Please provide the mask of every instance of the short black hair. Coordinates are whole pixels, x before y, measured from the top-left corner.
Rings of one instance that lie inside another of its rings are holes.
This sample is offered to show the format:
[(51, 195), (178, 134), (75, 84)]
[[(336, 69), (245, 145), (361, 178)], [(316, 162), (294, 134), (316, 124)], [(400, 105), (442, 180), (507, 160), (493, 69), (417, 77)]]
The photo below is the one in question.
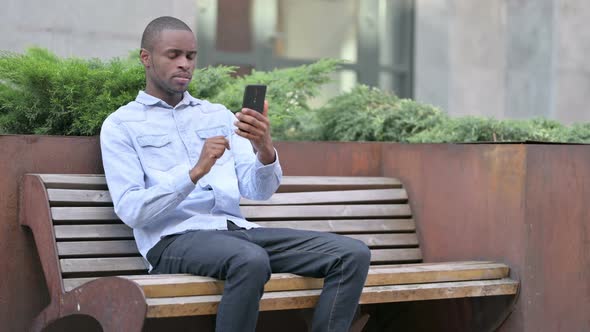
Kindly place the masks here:
[(153, 47), (154, 42), (160, 33), (164, 30), (184, 30), (192, 32), (189, 26), (180, 20), (176, 18), (168, 16), (163, 16), (155, 19), (150, 22), (146, 27), (143, 33), (141, 41), (141, 48), (151, 51)]

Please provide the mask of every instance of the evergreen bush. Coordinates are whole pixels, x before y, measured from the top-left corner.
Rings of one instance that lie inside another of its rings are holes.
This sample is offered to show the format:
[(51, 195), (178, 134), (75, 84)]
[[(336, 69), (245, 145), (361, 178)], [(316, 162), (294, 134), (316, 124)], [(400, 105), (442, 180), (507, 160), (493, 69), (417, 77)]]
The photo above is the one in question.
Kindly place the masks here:
[[(223, 104), (236, 113), (240, 108), (244, 86), (248, 84), (265, 84), (269, 86), (267, 93), (274, 138), (278, 140), (386, 141), (416, 143), (519, 141), (578, 142), (590, 143), (590, 123), (576, 124), (568, 127), (552, 120), (543, 119), (521, 120), (500, 120), (472, 116), (451, 118), (436, 107), (396, 96), (375, 88), (359, 85), (349, 92), (336, 96), (318, 109), (311, 109), (306, 101), (318, 94), (320, 86), (329, 81), (330, 74), (338, 67), (338, 61), (327, 59), (308, 65), (265, 72), (255, 71), (245, 77), (235, 77), (235, 67), (221, 66), (195, 70), (189, 91), (195, 97)], [(61, 58), (44, 49), (32, 47), (23, 54), (0, 52), (0, 134), (97, 135), (106, 116), (121, 106), (135, 99), (138, 91), (145, 87), (145, 75), (136, 50), (129, 58), (104, 61), (96, 59)]]
[[(0, 133), (67, 135), (98, 135), (102, 123), (107, 116), (121, 106), (135, 99), (137, 92), (145, 87), (144, 69), (137, 57), (138, 52), (134, 52), (133, 58), (104, 61), (96, 59), (60, 58), (45, 49), (31, 48), (23, 54), (0, 52)], [(250, 76), (234, 78), (235, 68), (226, 66), (212, 67), (196, 70), (188, 91), (195, 97), (223, 104), (236, 113), (240, 108), (244, 86), (252, 83), (269, 85), (267, 96), (272, 109), (269, 113), (275, 137), (281, 139), (287, 122), (299, 112), (310, 110), (306, 100), (318, 93), (320, 84), (328, 82), (330, 73), (334, 71), (338, 63), (334, 60), (322, 60), (310, 65), (264, 72), (254, 71)]]

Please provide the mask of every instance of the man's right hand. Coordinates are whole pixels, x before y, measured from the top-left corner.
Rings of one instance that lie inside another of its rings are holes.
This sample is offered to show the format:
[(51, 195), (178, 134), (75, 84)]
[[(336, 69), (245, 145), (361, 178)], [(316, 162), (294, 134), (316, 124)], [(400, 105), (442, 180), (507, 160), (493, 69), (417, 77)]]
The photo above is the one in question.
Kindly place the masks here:
[(211, 169), (215, 163), (224, 153), (226, 149), (230, 150), (229, 141), (223, 136), (217, 136), (206, 139), (203, 147), (197, 164), (193, 167), (189, 173), (192, 182), (196, 184), (198, 180), (208, 173)]

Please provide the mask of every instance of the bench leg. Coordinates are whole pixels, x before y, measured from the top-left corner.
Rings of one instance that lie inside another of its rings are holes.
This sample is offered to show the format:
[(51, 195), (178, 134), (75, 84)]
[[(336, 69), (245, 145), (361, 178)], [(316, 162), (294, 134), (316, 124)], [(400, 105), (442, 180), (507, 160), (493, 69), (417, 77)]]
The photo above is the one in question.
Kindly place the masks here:
[(370, 315), (365, 313), (363, 314), (362, 314), (354, 320), (349, 331), (350, 332), (362, 332), (370, 317)]
[(104, 332), (140, 332), (145, 321), (147, 310), (147, 306), (143, 292), (139, 286), (130, 280), (118, 277), (109, 277), (95, 280), (83, 285), (68, 293), (62, 299), (60, 317), (63, 317), (76, 314), (82, 314), (90, 316), (96, 319), (100, 324)]
[[(369, 321), (370, 315), (366, 313), (361, 313), (359, 306), (355, 315), (355, 319), (353, 321), (349, 330), (349, 332), (362, 332), (364, 328)], [(307, 331), (311, 331), (311, 325), (313, 314), (313, 309), (303, 309), (299, 311), (307, 327)]]
[(59, 318), (58, 314), (57, 305), (52, 303), (38, 314), (34, 319), (31, 325), (30, 330), (32, 332), (40, 332), (50, 324), (54, 321)]

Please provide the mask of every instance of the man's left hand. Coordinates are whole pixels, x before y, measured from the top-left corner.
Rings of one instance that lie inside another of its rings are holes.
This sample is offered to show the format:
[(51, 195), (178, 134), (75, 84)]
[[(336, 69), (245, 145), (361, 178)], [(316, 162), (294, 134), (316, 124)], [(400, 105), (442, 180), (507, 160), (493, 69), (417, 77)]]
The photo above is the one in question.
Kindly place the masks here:
[(262, 164), (269, 164), (275, 161), (276, 157), (274, 148), (272, 142), (270, 131), (270, 122), (268, 118), (268, 103), (265, 99), (263, 113), (261, 114), (251, 109), (244, 108), (239, 112), (235, 114), (238, 119), (235, 123), (238, 128), (235, 132), (240, 136), (250, 140), (255, 149), (258, 153), (258, 158)]

